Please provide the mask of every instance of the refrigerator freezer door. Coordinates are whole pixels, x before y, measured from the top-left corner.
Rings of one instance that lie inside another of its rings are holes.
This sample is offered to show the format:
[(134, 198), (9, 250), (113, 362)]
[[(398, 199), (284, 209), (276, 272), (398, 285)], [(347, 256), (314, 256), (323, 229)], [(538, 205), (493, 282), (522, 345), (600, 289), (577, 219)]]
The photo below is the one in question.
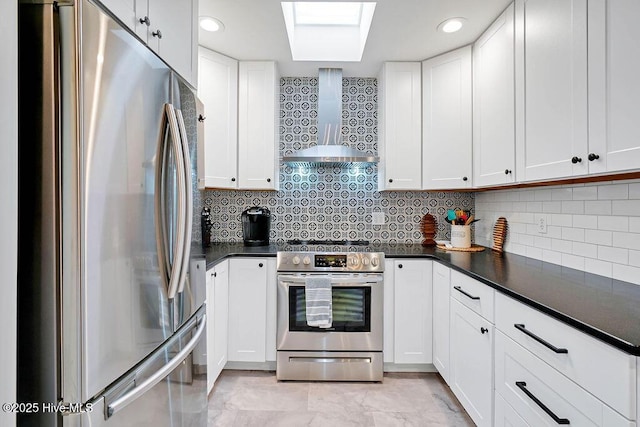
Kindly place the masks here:
[(206, 320), (204, 305), (195, 317), (191, 319), (164, 345), (158, 349), (136, 369), (112, 386), (92, 404), (92, 410), (83, 414), (82, 424), (91, 426), (144, 427), (207, 426), (206, 372), (198, 366), (194, 356), (206, 346)]

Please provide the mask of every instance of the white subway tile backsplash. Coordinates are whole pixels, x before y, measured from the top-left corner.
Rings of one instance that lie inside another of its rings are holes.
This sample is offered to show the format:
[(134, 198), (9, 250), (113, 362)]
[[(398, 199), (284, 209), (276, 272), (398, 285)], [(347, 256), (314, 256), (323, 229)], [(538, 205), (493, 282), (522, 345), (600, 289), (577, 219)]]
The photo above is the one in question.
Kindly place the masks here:
[(611, 201), (585, 201), (585, 214), (594, 215), (611, 215), (612, 209)]
[(617, 248), (608, 246), (598, 246), (598, 259), (615, 263), (624, 264), (628, 263), (628, 249)]
[(598, 254), (598, 246), (593, 244), (584, 243), (578, 242), (573, 242), (572, 247), (573, 247), (572, 252), (575, 255), (581, 256), (589, 258), (597, 258)]
[(613, 264), (612, 277), (619, 280), (635, 283), (638, 283), (638, 279), (640, 276), (640, 268), (632, 266), (626, 265), (617, 264)]
[(615, 215), (640, 216), (640, 200), (616, 200), (612, 202), (612, 214)]
[[(496, 197), (502, 201), (491, 204), (485, 192), (476, 194), (475, 217), (486, 218), (507, 215), (509, 223), (509, 231), (515, 238), (504, 247), (506, 251), (589, 272), (632, 282), (640, 285), (640, 179), (627, 181), (566, 185), (545, 188), (503, 191), (503, 195)], [(547, 216), (547, 233), (538, 233), (538, 220), (540, 216)], [(487, 193), (499, 194), (500, 190)]]
[(617, 231), (628, 231), (629, 226), (629, 222), (628, 217), (618, 216), (598, 216), (598, 229), (602, 230)]
[(573, 200), (597, 200), (598, 194), (597, 187), (574, 187), (573, 190)]
[(573, 215), (572, 219), (573, 227), (588, 229), (597, 229), (598, 216), (593, 215)]
[(563, 253), (562, 256), (562, 266), (576, 269), (584, 271), (585, 265), (585, 258), (580, 256)]
[(585, 230), (577, 228), (569, 227), (562, 227), (562, 239), (571, 241), (584, 242), (585, 238)]
[(628, 184), (612, 184), (610, 185), (602, 185), (598, 187), (598, 200), (606, 200), (629, 199), (629, 188)]
[(571, 188), (557, 188), (552, 190), (552, 200), (557, 201), (574, 200), (573, 197), (573, 189)]
[(546, 213), (562, 213), (562, 202), (558, 201), (546, 201), (544, 202), (543, 203), (543, 212)]
[(595, 230), (591, 229), (585, 231), (585, 242), (600, 245), (612, 246), (612, 231)]
[(573, 224), (573, 216), (568, 214), (552, 214), (549, 216), (549, 220), (548, 224), (550, 225), (566, 227), (571, 227)]
[(590, 272), (588, 273), (596, 274), (608, 277), (612, 277), (612, 263), (610, 262), (594, 259), (588, 259), (585, 263), (585, 271)]
[(562, 213), (567, 214), (584, 214), (585, 210), (584, 201), (562, 201)]
[(616, 247), (638, 250), (640, 250), (640, 234), (631, 233), (625, 232), (613, 232), (613, 238), (612, 245)]

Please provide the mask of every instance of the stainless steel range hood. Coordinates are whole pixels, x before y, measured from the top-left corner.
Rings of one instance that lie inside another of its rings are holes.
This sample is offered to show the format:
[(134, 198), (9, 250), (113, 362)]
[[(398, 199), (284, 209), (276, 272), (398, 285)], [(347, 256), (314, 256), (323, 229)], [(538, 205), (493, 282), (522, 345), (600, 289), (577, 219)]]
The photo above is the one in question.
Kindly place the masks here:
[(342, 69), (320, 68), (318, 79), (318, 145), (309, 148), (298, 150), (282, 159), (284, 163), (299, 166), (312, 166), (364, 164), (372, 164), (380, 161), (377, 157), (341, 144), (342, 98)]

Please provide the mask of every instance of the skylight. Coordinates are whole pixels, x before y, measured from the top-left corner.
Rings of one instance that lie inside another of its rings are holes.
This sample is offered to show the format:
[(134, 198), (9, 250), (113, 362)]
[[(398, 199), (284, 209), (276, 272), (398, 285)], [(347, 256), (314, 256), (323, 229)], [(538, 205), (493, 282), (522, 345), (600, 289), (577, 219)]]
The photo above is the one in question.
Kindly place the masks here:
[(376, 2), (285, 2), (281, 3), (289, 40), (293, 61), (339, 61), (352, 62), (361, 60), (375, 8)]

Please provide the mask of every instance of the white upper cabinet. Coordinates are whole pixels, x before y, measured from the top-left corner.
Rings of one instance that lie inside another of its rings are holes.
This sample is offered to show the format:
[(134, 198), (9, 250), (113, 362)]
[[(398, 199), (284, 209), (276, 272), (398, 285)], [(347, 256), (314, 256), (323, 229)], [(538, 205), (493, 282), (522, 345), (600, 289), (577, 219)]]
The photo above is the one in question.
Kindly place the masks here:
[(473, 184), (478, 187), (512, 183), (515, 179), (515, 109), (514, 36), (514, 7), (512, 3), (476, 42), (473, 48)]
[(197, 79), (197, 57), (198, 29), (197, 22), (198, 0), (193, 0), (105, 0), (101, 2), (128, 27), (133, 31), (170, 66), (189, 83), (195, 86)]
[(516, 0), (516, 110), (525, 114), (516, 121), (516, 172), (519, 181), (544, 180), (588, 173), (587, 102), (587, 0)]
[(421, 157), (421, 86), (420, 63), (414, 62), (388, 62), (383, 65), (378, 81), (378, 112), (379, 150), (381, 159), (378, 168), (379, 190), (420, 190), (422, 166)]
[[(198, 41), (198, 27), (197, 22), (198, 0), (148, 0), (148, 15), (151, 20), (151, 25), (147, 27), (148, 35), (148, 44), (179, 74), (194, 86), (197, 80), (197, 64), (198, 54), (196, 48)], [(157, 48), (155, 48), (155, 41), (157, 41)]]
[(251, 189), (274, 190), (278, 189), (278, 176), (277, 141), (278, 127), (276, 121), (279, 117), (277, 113), (279, 108), (279, 79), (275, 62), (269, 61), (249, 61), (239, 63), (238, 136), (238, 172), (239, 182), (238, 189)]
[(640, 52), (639, 44), (640, 30), (636, 19), (640, 16), (640, 2), (636, 0), (590, 0), (588, 13), (589, 43), (589, 152), (583, 162), (587, 162), (590, 173), (609, 172), (640, 168), (640, 121), (638, 117), (640, 106)]
[(238, 114), (238, 61), (201, 47), (199, 51), (198, 98), (204, 103), (204, 135), (203, 144), (198, 144), (198, 188), (237, 188)]
[(472, 81), (471, 46), (467, 46), (422, 62), (423, 88), (423, 138), (422, 153), (423, 173), (422, 188), (426, 190), (437, 189), (460, 189), (472, 187)]

